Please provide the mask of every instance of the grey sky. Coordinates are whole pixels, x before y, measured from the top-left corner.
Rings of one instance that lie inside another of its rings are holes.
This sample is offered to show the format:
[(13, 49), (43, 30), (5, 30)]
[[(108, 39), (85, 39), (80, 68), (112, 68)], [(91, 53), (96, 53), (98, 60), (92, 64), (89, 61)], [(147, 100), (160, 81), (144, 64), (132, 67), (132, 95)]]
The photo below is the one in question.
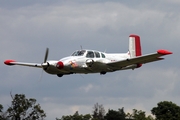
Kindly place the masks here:
[[(170, 100), (180, 105), (179, 89), (180, 85), (179, 79), (180, 75), (179, 55), (180, 35), (180, 4), (179, 0), (173, 0), (145, 1), (137, 0), (137, 2), (116, 0), (110, 2), (103, 0), (96, 1), (86, 0), (76, 0), (78, 1), (68, 0), (53, 1), (47, 0), (29, 1), (19, 0), (15, 1), (9, 0), (0, 0), (0, 59), (1, 65), (0, 104), (6, 105), (10, 104), (11, 99), (9, 94), (11, 90), (15, 94), (23, 93), (29, 98), (36, 98), (47, 114), (47, 119), (54, 119), (66, 114), (72, 114), (77, 110), (83, 114), (92, 112), (92, 108), (95, 103), (103, 104), (105, 108), (117, 109), (124, 107), (126, 111), (130, 111), (134, 108), (143, 110), (149, 113), (151, 108), (155, 106), (159, 102), (163, 100)], [(3, 63), (5, 59), (14, 59), (18, 61), (33, 62), (42, 63), (44, 56), (46, 47), (50, 47), (49, 60), (54, 59), (56, 60), (69, 55), (75, 50), (80, 49), (81, 44), (84, 48), (110, 52), (128, 52), (128, 36), (133, 33), (140, 35), (143, 52), (144, 54), (154, 52), (159, 49), (168, 49), (175, 54), (166, 57), (164, 61), (143, 65), (140, 69), (110, 73), (103, 75), (96, 74), (84, 75), (74, 75), (64, 76), (61, 78), (43, 73), (42, 81), (38, 81), (42, 70), (40, 69), (16, 66), (12, 67), (5, 66)]]

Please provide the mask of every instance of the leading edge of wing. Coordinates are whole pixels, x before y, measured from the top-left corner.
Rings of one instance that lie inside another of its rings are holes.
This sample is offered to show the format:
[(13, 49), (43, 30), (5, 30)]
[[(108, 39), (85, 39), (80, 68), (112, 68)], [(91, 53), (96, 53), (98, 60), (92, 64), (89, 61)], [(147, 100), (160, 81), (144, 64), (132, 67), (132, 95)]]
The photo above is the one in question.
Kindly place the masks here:
[(33, 67), (42, 68), (42, 65), (37, 63), (29, 63), (21, 62), (17, 62), (14, 60), (6, 60), (5, 59), (4, 64), (9, 65), (17, 65), (26, 66)]
[(109, 65), (113, 67), (124, 67), (134, 64), (143, 64), (151, 62), (160, 61), (158, 60), (162, 60), (165, 58), (160, 58), (160, 56), (169, 55), (169, 54), (173, 54), (172, 52), (165, 50), (159, 50), (155, 53), (148, 54), (141, 56), (140, 56), (133, 58), (129, 58), (124, 60), (112, 62), (111, 63), (107, 63), (107, 65)]

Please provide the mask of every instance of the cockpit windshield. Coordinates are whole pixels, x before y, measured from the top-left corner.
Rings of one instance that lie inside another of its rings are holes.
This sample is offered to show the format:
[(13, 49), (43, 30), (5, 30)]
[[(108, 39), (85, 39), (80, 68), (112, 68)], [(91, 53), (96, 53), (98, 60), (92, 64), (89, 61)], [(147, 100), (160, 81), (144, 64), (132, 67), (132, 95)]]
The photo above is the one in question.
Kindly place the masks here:
[(70, 56), (83, 56), (86, 51), (84, 50), (78, 50), (80, 51), (76, 51)]

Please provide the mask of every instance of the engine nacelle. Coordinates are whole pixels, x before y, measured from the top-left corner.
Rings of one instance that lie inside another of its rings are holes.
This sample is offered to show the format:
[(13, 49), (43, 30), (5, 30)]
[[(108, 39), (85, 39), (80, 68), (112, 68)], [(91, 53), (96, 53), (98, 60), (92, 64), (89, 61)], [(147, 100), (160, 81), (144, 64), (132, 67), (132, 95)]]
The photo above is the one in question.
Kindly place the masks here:
[(90, 59), (88, 59), (86, 60), (86, 64), (88, 67), (92, 67), (93, 63), (94, 65), (94, 60)]

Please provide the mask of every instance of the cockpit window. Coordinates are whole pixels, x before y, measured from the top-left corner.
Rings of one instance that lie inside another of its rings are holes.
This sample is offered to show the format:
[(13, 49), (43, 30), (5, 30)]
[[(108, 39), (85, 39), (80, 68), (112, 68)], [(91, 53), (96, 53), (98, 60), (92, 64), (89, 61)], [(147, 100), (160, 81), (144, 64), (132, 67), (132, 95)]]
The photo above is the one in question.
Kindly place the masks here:
[(71, 55), (74, 56), (83, 56), (85, 52), (85, 50), (78, 50), (80, 51), (76, 51)]
[(92, 51), (88, 51), (86, 57), (89, 58), (94, 58), (94, 52)]

